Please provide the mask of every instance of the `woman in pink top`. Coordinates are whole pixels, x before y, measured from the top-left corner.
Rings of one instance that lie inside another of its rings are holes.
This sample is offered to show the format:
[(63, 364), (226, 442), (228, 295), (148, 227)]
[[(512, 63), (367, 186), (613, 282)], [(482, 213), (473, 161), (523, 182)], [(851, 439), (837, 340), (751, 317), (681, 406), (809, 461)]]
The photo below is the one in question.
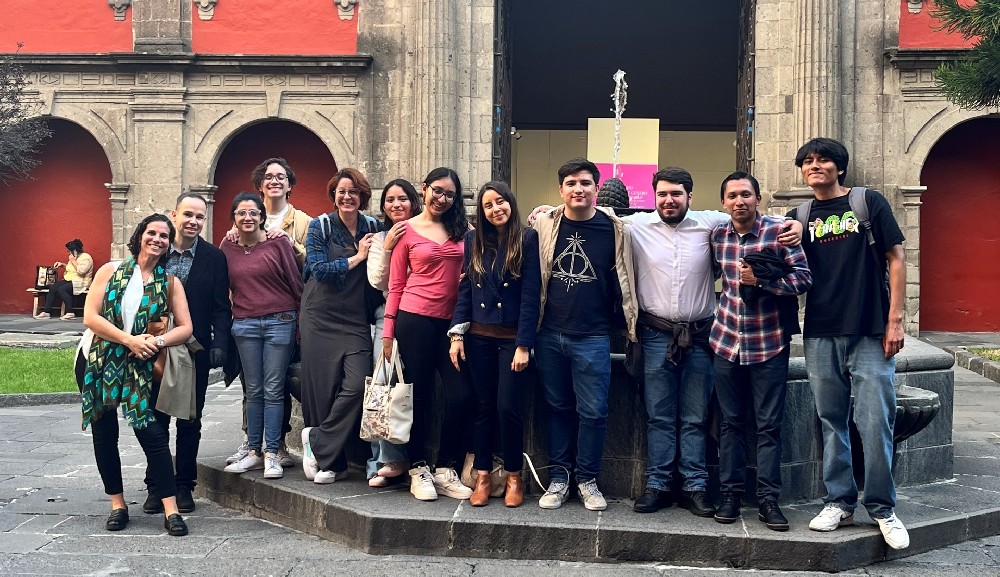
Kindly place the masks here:
[[(439, 494), (459, 499), (468, 499), (473, 492), (461, 483), (454, 467), (464, 459), (468, 444), (467, 425), (472, 398), (450, 361), (448, 331), (457, 296), (464, 253), (463, 237), (469, 228), (461, 198), (461, 183), (454, 170), (442, 167), (432, 170), (422, 184), (425, 211), (407, 221), (407, 228), (393, 249), (390, 262), (389, 291), (386, 305), (382, 350), (385, 355), (391, 355), (393, 337), (397, 340), (404, 367), (404, 378), (413, 385), (414, 420), (408, 446), (410, 461), (411, 493), (419, 500), (435, 500)], [(441, 415), (442, 425), (435, 471), (432, 475), (427, 462), (427, 438), (434, 412)], [(434, 372), (438, 373), (443, 390), (444, 406), (433, 410), (430, 404), (436, 396)]]

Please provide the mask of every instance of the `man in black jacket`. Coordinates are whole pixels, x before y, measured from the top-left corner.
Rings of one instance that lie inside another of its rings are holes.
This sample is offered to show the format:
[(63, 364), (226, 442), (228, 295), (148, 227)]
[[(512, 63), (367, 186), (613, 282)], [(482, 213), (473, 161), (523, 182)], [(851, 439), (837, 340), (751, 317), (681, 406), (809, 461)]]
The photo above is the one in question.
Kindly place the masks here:
[[(166, 273), (176, 276), (182, 281), (193, 325), (193, 335), (205, 350), (194, 354), (196, 381), (197, 417), (192, 420), (177, 419), (176, 457), (177, 501), (179, 511), (187, 513), (195, 509), (192, 492), (196, 482), (196, 461), (201, 435), (201, 415), (204, 407), (210, 367), (224, 366), (232, 321), (227, 260), (218, 248), (200, 238), (207, 216), (207, 202), (200, 194), (184, 193), (179, 198), (171, 216), (176, 229)], [(142, 509), (147, 513), (156, 513), (162, 510), (162, 504), (147, 473), (146, 482), (149, 493)], [(170, 416), (157, 411), (157, 420), (163, 426), (169, 429)]]

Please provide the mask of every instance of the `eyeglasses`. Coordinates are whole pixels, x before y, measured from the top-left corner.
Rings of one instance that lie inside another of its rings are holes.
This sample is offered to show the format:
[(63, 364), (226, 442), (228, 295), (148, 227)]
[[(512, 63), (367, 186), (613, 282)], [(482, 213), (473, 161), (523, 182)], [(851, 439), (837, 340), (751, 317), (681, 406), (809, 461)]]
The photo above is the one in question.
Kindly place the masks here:
[(356, 189), (336, 189), (335, 191), (336, 195), (344, 196), (359, 197), (361, 193)]
[(287, 180), (287, 175), (283, 174), (264, 174), (264, 181), (270, 181), (275, 180), (279, 182), (283, 182)]
[(443, 197), (448, 202), (453, 202), (458, 194), (454, 191), (445, 191), (442, 187), (431, 186), (431, 190), (433, 197), (439, 199)]
[(254, 218), (259, 217), (262, 213), (258, 210), (239, 210), (235, 212), (236, 216), (240, 217), (244, 217), (248, 215)]

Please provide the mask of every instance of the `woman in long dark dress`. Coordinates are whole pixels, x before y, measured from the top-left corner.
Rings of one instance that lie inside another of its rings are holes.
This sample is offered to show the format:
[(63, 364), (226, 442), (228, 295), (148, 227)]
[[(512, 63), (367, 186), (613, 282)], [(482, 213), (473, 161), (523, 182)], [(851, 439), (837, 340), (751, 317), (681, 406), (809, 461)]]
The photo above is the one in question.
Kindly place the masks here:
[(382, 296), (368, 285), (366, 262), (373, 235), (381, 230), (381, 224), (359, 212), (367, 208), (371, 197), (371, 188), (364, 176), (354, 168), (344, 168), (329, 181), (327, 193), (336, 210), (310, 222), (306, 240), (306, 282), (302, 300), (300, 317), (302, 370), (301, 375), (304, 428), (302, 432), (303, 467), (306, 477), (319, 484), (331, 483), (346, 474), (347, 464), (344, 449), (348, 440), (358, 436), (357, 425), (362, 406), (365, 379), (372, 367), (372, 336), (368, 308), (375, 304), (366, 302), (366, 294)]

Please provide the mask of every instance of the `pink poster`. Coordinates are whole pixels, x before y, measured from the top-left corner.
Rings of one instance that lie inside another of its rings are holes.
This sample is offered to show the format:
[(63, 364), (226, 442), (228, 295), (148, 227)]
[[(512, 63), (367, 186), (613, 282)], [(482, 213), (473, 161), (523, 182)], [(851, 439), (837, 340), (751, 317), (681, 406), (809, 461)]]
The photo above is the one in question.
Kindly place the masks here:
[[(630, 208), (636, 208), (651, 209), (655, 208), (655, 199), (651, 185), (652, 177), (658, 168), (656, 164), (620, 164), (618, 166), (618, 177), (625, 185), (629, 194)], [(611, 163), (595, 163), (601, 174), (601, 182), (614, 176)]]

